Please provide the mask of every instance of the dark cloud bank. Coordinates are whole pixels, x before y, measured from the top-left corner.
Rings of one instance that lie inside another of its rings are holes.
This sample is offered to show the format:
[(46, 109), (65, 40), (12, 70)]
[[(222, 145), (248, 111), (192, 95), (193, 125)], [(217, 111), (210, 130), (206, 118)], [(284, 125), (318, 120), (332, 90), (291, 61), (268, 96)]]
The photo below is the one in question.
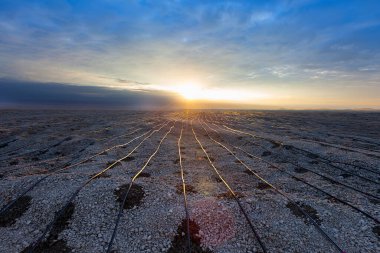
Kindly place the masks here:
[(178, 106), (178, 100), (174, 94), (157, 91), (140, 91), (120, 90), (94, 86), (79, 86), (67, 84), (55, 83), (45, 83), (7, 79), (0, 79), (0, 108), (72, 108), (117, 109), (172, 109)]

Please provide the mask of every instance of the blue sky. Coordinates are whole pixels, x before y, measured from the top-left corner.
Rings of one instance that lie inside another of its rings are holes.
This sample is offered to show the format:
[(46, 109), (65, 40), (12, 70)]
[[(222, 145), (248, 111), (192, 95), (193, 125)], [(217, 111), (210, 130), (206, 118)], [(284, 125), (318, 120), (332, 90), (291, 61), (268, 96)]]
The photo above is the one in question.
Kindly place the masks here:
[(365, 107), (380, 108), (380, 1), (181, 1), (136, 1), (116, 0), (68, 1), (0, 0), (0, 77), (37, 82), (56, 82), (87, 86), (101, 86), (120, 89), (178, 91), (175, 87), (190, 83), (196, 83), (200, 91), (212, 93), (228, 94), (237, 91), (236, 96), (245, 95), (241, 103), (300, 108), (360, 108)]

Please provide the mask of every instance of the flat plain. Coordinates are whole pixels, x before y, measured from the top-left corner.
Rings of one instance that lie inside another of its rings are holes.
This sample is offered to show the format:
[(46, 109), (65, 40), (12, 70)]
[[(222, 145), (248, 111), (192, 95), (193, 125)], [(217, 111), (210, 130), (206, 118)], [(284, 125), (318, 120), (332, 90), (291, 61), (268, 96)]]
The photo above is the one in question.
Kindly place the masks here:
[(335, 111), (201, 111), (146, 112), (130, 111), (39, 111), (3, 110), (0, 116), (0, 252), (203, 252), (380, 252), (380, 113), (373, 112)]

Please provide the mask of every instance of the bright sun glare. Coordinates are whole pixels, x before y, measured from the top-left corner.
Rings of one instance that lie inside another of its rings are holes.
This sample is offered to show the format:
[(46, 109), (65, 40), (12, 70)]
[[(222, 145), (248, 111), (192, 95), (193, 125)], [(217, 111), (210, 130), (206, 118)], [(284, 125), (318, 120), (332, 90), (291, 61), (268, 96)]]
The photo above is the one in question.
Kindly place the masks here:
[(187, 82), (186, 84), (180, 85), (175, 88), (175, 91), (187, 100), (202, 100), (223, 101), (240, 101), (245, 98), (245, 94), (237, 91), (205, 87), (198, 83), (192, 82)]
[(202, 90), (200, 85), (199, 84), (191, 83), (186, 83), (186, 84), (179, 86), (177, 92), (185, 98), (185, 99), (190, 100), (201, 99), (202, 97)]
[(225, 101), (244, 102), (251, 101), (254, 99), (259, 99), (267, 97), (267, 95), (259, 92), (252, 93), (248, 93), (241, 90), (211, 87), (206, 86), (196, 82), (186, 82), (181, 85), (175, 86), (169, 89), (175, 92), (181, 96), (186, 100), (191, 101), (207, 100), (208, 101)]

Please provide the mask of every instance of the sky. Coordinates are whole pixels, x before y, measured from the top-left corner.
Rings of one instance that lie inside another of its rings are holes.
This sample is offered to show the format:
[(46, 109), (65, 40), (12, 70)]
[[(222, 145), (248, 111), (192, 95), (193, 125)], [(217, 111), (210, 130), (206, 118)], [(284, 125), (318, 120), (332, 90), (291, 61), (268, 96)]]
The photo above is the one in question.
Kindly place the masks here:
[[(89, 1), (47, 0), (0, 0), (0, 105), (25, 104), (105, 105), (118, 106), (143, 106), (146, 101), (153, 101), (147, 107), (169, 106), (254, 108), (319, 109), (360, 109), (367, 108), (380, 109), (380, 0), (315, 1), (311, 0), (287, 1), (181, 1), (93, 0)], [(53, 101), (47, 101), (46, 95), (53, 93)], [(93, 99), (101, 95), (102, 99)]]

